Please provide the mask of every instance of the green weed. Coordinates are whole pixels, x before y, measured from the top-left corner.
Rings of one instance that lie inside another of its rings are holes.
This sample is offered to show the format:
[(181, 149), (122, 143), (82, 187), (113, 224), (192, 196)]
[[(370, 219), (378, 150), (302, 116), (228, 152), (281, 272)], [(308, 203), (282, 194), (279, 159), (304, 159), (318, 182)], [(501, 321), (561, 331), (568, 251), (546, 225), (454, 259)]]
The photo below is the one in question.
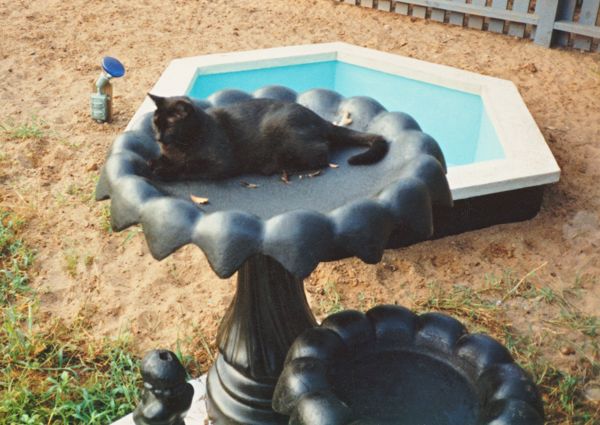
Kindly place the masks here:
[(91, 254), (86, 254), (83, 261), (84, 265), (89, 268), (90, 267), (92, 266), (95, 260), (95, 256)]
[(77, 273), (78, 265), (80, 257), (76, 250), (72, 249), (69, 249), (64, 252), (65, 268), (68, 274), (72, 277), (76, 277)]
[(142, 233), (142, 229), (139, 227), (135, 227), (127, 232), (121, 244), (123, 246), (124, 246), (129, 242), (137, 235), (141, 233)]
[(24, 122), (17, 124), (12, 121), (10, 121), (0, 124), (0, 128), (9, 139), (25, 140), (26, 139), (41, 139), (47, 136), (44, 130), (45, 122), (37, 117), (33, 116), (30, 119)]
[(344, 306), (341, 301), (341, 296), (339, 292), (335, 283), (329, 281), (325, 283), (323, 290), (324, 299), (320, 303), (320, 308), (323, 313), (328, 315), (339, 312), (344, 310)]
[(563, 308), (561, 311), (561, 319), (563, 324), (571, 328), (571, 329), (579, 331), (585, 335), (592, 337), (598, 336), (600, 327), (600, 317), (594, 316), (589, 316), (569, 308)]
[(358, 302), (358, 310), (365, 312), (374, 307), (377, 305), (376, 298), (371, 295), (367, 297), (363, 291), (360, 291), (357, 296)]
[(78, 150), (82, 145), (82, 143), (80, 142), (73, 142), (65, 139), (61, 139), (57, 142), (68, 148), (72, 150)]
[(29, 291), (28, 283), (29, 279), (27, 272), (33, 261), (35, 255), (33, 251), (26, 247), (22, 240), (16, 236), (19, 227), (23, 225), (22, 220), (7, 211), (0, 211), (0, 306), (4, 306), (15, 299), (20, 295)]
[(66, 190), (66, 194), (82, 203), (86, 203), (93, 200), (94, 196), (94, 190), (91, 190), (87, 187), (80, 185), (76, 183), (71, 183)]
[(110, 209), (110, 205), (105, 203), (101, 206), (100, 215), (100, 225), (101, 229), (107, 233), (112, 233), (111, 216)]

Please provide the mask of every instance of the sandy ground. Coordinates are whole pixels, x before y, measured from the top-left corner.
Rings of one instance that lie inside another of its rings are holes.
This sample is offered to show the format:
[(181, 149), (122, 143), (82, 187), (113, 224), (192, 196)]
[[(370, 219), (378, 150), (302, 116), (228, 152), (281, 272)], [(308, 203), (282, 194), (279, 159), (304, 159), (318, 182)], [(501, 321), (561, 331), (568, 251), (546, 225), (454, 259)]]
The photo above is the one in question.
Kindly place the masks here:
[[(214, 341), (216, 326), (230, 300), (234, 284), (216, 278), (199, 249), (188, 246), (159, 263), (150, 256), (139, 228), (115, 234), (105, 229), (106, 204), (92, 201), (95, 180), (111, 142), (122, 130), (171, 59), (202, 54), (308, 43), (343, 41), (511, 80), (517, 85), (563, 171), (561, 182), (547, 189), (541, 213), (529, 222), (504, 225), (386, 252), (382, 263), (372, 266), (353, 259), (320, 265), (306, 282), (310, 301), (320, 318), (329, 308), (334, 283), (345, 307), (364, 308), (376, 303), (393, 302), (417, 309), (431, 294), (432, 283), (445, 295), (458, 285), (481, 289), (495, 280), (510, 288), (526, 277), (519, 291), (549, 288), (569, 301), (582, 315), (597, 315), (600, 303), (600, 184), (600, 55), (542, 48), (530, 42), (321, 0), (265, 0), (253, 2), (234, 0), (100, 2), (47, 0), (11, 2), (0, 0), (0, 76), (0, 123), (21, 123), (36, 117), (43, 120), (44, 138), (19, 140), (0, 133), (0, 205), (13, 209), (29, 220), (25, 238), (38, 252), (32, 284), (40, 291), (40, 312), (48, 318), (87, 319), (95, 336), (112, 336), (131, 331), (137, 350), (173, 345), (177, 339), (202, 334)], [(501, 306), (502, 319), (518, 335), (529, 337), (564, 369), (576, 368), (583, 355), (598, 361), (597, 341), (551, 325), (561, 317), (561, 306), (538, 297), (511, 297)], [(128, 74), (114, 83), (114, 123), (101, 125), (90, 120), (88, 103), (92, 83), (99, 73), (100, 58), (108, 53), (123, 60)], [(561, 355), (560, 350), (566, 343), (575, 347), (577, 355)]]

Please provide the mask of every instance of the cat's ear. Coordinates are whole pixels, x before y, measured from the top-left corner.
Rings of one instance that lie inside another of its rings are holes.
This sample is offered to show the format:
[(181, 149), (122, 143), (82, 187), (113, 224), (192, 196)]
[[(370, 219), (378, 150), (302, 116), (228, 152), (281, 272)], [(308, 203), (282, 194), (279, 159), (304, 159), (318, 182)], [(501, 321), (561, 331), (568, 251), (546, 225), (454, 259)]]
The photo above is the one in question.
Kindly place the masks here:
[(189, 98), (185, 97), (178, 100), (177, 101), (174, 106), (174, 114), (179, 118), (184, 118), (191, 114), (194, 108), (192, 102)]
[(158, 108), (159, 108), (164, 105), (165, 98), (163, 97), (162, 97), (148, 93), (148, 97), (150, 97), (157, 107)]

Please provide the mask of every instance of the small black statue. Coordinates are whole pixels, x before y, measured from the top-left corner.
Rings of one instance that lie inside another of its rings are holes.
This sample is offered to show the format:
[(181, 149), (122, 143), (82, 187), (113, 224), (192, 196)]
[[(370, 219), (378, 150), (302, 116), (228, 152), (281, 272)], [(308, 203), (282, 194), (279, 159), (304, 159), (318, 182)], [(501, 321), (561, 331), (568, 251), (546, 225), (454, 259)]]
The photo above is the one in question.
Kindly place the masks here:
[(142, 400), (133, 413), (133, 418), (136, 425), (185, 425), (184, 418), (191, 405), (194, 391), (192, 385), (186, 382), (186, 372), (174, 353), (167, 350), (152, 350), (142, 359), (141, 372), (144, 384), (144, 389)]

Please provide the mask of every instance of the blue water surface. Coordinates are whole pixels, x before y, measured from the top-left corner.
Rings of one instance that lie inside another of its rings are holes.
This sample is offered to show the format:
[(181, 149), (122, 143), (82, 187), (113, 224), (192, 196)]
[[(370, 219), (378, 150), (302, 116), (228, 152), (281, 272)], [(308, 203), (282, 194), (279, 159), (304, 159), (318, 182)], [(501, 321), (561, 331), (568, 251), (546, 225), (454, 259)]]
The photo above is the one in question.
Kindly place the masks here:
[(188, 92), (189, 97), (205, 98), (217, 91), (225, 89), (237, 89), (250, 92), (267, 85), (284, 85), (300, 93), (315, 88), (334, 90), (345, 97), (358, 96), (368, 96), (375, 99), (390, 111), (401, 111), (407, 113), (417, 120), (423, 131), (434, 137), (440, 146), (449, 165), (460, 165), (489, 160), (503, 158), (504, 154), (497, 135), (486, 113), (480, 96), (379, 71), (338, 61), (326, 61), (313, 63), (274, 67), (251, 70), (219, 73), (204, 73), (201, 69)]

